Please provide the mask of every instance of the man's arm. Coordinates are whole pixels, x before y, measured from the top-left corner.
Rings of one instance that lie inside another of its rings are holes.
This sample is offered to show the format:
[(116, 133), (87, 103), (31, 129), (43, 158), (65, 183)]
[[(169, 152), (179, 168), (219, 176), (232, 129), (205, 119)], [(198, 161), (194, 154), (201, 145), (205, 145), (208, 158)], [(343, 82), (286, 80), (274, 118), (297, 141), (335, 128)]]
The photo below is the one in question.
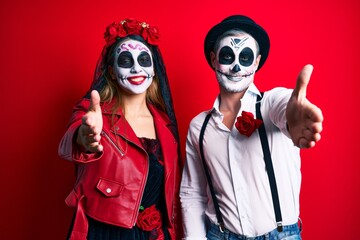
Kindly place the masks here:
[(184, 232), (184, 239), (189, 240), (206, 240), (205, 215), (205, 211), (207, 203), (207, 183), (202, 163), (192, 139), (192, 135), (189, 131), (187, 138), (186, 145), (186, 160), (182, 175), (182, 178), (180, 190), (180, 197), (182, 212)]

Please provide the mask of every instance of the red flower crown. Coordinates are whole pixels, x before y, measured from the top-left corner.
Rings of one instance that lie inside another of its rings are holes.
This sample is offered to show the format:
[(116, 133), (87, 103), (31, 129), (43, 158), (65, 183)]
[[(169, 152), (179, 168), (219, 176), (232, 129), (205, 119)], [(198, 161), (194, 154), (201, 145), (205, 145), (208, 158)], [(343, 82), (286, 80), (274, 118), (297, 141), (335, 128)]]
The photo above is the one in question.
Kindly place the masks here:
[(125, 37), (129, 35), (138, 35), (142, 37), (146, 42), (152, 45), (157, 45), (160, 36), (159, 31), (157, 27), (151, 26), (145, 22), (140, 22), (133, 18), (129, 18), (118, 22), (114, 22), (107, 27), (104, 36), (106, 42), (106, 46), (110, 46), (112, 44), (116, 41), (118, 37), (120, 38)]

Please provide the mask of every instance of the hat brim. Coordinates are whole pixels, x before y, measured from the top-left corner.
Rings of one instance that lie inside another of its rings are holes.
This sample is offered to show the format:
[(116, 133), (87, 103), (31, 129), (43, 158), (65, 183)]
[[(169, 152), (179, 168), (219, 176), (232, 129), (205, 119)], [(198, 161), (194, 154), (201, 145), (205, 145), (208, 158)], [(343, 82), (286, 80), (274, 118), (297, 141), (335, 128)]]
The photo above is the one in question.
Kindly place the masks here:
[(211, 28), (207, 35), (205, 39), (204, 48), (206, 59), (211, 68), (213, 68), (211, 61), (210, 54), (213, 50), (216, 42), (219, 36), (226, 32), (230, 30), (240, 30), (245, 32), (249, 34), (256, 40), (258, 44), (260, 49), (260, 53), (261, 57), (257, 71), (262, 67), (266, 60), (268, 56), (270, 47), (270, 41), (268, 35), (265, 30), (254, 22), (247, 21), (236, 19), (232, 19), (234, 20), (223, 21)]

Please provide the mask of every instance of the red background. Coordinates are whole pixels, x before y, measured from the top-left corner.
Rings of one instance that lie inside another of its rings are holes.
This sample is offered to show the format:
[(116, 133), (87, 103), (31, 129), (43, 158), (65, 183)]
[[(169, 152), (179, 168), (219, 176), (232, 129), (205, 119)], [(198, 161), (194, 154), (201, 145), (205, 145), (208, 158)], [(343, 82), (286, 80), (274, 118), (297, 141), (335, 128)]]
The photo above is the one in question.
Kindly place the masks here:
[(360, 213), (359, 198), (360, 183), (359, 158), (355, 155), (359, 136), (357, 95), (359, 91), (358, 75), (359, 61), (359, 4), (357, 0), (248, 1), (238, 0), (224, 0), (142, 1), (92, 1), (2, 0), (0, 4), (0, 94), (2, 107), (1, 111), (0, 222), (0, 239), (64, 239), (72, 216), (72, 212), (63, 201), (72, 188), (74, 177), (73, 165), (60, 159), (57, 154), (58, 144), (65, 130), (74, 104), (89, 87), (97, 59), (103, 46), (103, 31), (109, 23), (128, 17), (134, 17), (159, 27), (162, 34), (161, 48), (171, 83), (183, 150), (189, 121), (199, 112), (211, 107), (218, 90), (214, 74), (207, 64), (203, 52), (203, 40), (209, 28), (230, 14), (245, 14), (253, 18), (268, 31), (271, 41), (270, 55), (264, 67), (256, 74), (255, 81), (261, 91), (278, 86), (293, 87), (298, 73), (304, 64), (311, 63), (315, 66), (308, 90), (308, 98), (322, 108), (325, 119), (322, 140), (314, 149), (301, 151), (303, 180), (301, 195), (301, 216), (304, 223), (303, 239), (307, 240), (316, 239), (356, 239)]

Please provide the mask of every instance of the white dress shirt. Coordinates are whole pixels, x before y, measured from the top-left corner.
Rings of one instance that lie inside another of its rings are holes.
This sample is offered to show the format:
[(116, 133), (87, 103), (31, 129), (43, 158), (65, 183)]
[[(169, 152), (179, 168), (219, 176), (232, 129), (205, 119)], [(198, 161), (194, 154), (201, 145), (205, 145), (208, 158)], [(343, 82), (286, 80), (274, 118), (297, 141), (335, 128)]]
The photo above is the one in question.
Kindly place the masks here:
[[(219, 110), (219, 96), (213, 105), (214, 111), (205, 131), (203, 146), (205, 159), (208, 166), (226, 229), (235, 233), (251, 237), (262, 235), (276, 228), (276, 223), (270, 187), (265, 164), (258, 130), (249, 137), (240, 134), (234, 125), (230, 130), (222, 123), (223, 117)], [(282, 216), (284, 225), (294, 224), (298, 221), (299, 211), (299, 198), (301, 179), (299, 149), (293, 145), (286, 127), (286, 105), (293, 90), (282, 88), (276, 88), (264, 93), (261, 103), (261, 111), (267, 134), (277, 185)], [(183, 172), (180, 193), (180, 197), (184, 222), (185, 239), (190, 240), (206, 239), (206, 233), (205, 220), (206, 216), (213, 223), (217, 224), (215, 211), (199, 152), (199, 136), (201, 127), (208, 111), (199, 114), (191, 121), (186, 141), (186, 162)], [(238, 116), (244, 111), (251, 112), (256, 116), (255, 107), (256, 99), (259, 91), (253, 83), (243, 96)]]

